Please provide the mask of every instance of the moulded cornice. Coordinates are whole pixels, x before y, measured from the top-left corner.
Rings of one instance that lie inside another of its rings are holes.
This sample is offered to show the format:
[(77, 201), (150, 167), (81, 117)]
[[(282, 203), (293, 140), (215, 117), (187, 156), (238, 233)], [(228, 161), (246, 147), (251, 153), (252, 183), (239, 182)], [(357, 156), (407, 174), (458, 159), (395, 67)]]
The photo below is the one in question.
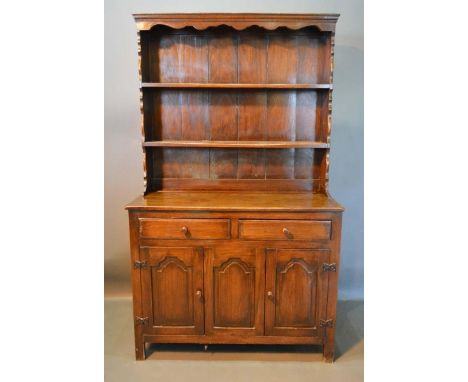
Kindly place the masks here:
[(204, 30), (210, 27), (214, 27), (225, 25), (233, 28), (239, 31), (254, 26), (262, 27), (268, 30), (274, 30), (281, 27), (296, 30), (307, 27), (315, 27), (321, 31), (334, 32), (336, 23), (340, 14), (267, 14), (245, 13), (188, 13), (184, 14), (133, 14), (139, 31), (149, 30), (154, 27), (162, 25), (177, 29), (188, 27), (192, 27), (198, 30)]

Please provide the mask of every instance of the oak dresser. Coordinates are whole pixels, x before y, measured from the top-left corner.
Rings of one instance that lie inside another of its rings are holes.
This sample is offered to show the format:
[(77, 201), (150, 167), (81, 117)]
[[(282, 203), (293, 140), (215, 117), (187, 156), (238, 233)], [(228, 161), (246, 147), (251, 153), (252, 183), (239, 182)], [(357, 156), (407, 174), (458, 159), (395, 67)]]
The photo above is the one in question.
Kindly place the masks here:
[(333, 362), (342, 210), (328, 193), (334, 37), (337, 14), (136, 14), (139, 53), (141, 124), (144, 165), (144, 194), (128, 205), (130, 231), (136, 359), (144, 360), (146, 343), (247, 344), (322, 344), (325, 361)]

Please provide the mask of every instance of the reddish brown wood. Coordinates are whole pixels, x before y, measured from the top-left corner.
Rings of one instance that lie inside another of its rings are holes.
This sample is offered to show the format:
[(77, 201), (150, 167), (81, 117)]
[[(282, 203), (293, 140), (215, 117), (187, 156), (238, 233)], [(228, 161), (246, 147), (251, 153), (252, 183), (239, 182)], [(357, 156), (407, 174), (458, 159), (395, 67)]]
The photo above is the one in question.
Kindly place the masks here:
[(288, 220), (239, 220), (239, 238), (247, 240), (292, 240), (317, 241), (329, 240), (331, 237), (331, 221)]
[(141, 271), (141, 282), (143, 301), (143, 315), (148, 321), (144, 326), (146, 334), (204, 334), (203, 273), (203, 250), (199, 248), (181, 247), (145, 247), (140, 249), (146, 264)]
[(265, 256), (263, 250), (255, 247), (247, 248), (241, 248), (234, 246), (221, 246), (207, 250), (205, 258), (205, 281), (206, 299), (205, 304), (206, 314), (205, 329), (207, 335), (223, 334), (232, 335), (262, 335), (264, 331), (263, 323), (265, 268)]
[(285, 249), (269, 249), (267, 254), (266, 275), (266, 287), (267, 299), (265, 305), (265, 331), (266, 335), (290, 336), (306, 336), (319, 337), (322, 333), (319, 320), (326, 320), (326, 312), (328, 281), (328, 274), (322, 271), (321, 266), (329, 260), (329, 250)]
[[(133, 267), (133, 265), (136, 261), (140, 261), (139, 243), (138, 234), (138, 227), (137, 216), (129, 211), (130, 250), (131, 248), (130, 254), (132, 283), (133, 301), (133, 312), (135, 317), (143, 317), (141, 289), (141, 272)], [(134, 320), (135, 353), (137, 360), (145, 360), (145, 343), (143, 339), (143, 330), (142, 326), (138, 324), (137, 320)]]
[(222, 25), (227, 25), (237, 30), (242, 30), (255, 25), (270, 30), (276, 29), (280, 27), (286, 27), (290, 29), (300, 29), (308, 26), (312, 26), (324, 32), (330, 32), (334, 31), (339, 14), (300, 14), (272, 13), (268, 14), (246, 13), (206, 13), (160, 14), (133, 14), (139, 30), (148, 30), (156, 26), (161, 25), (167, 26), (178, 29), (189, 26), (199, 30)]
[(256, 336), (252, 335), (246, 336), (237, 336), (213, 334), (215, 335), (179, 335), (175, 336), (163, 335), (144, 335), (143, 338), (146, 342), (155, 343), (178, 343), (201, 344), (261, 344), (270, 345), (274, 344), (285, 345), (292, 345), (301, 344), (306, 345), (311, 344), (321, 345), (323, 341), (322, 337), (316, 337), (306, 336), (302, 337), (290, 336)]
[(164, 141), (154, 141), (144, 142), (142, 146), (149, 147), (190, 147), (213, 148), (250, 148), (254, 149), (263, 148), (328, 148), (331, 146), (326, 143), (310, 141), (253, 141), (249, 142), (229, 141), (193, 141), (171, 140), (166, 140)]
[[(338, 293), (338, 279), (340, 259), (341, 230), (342, 224), (342, 214), (336, 214), (333, 218), (333, 228), (334, 226), (332, 244), (330, 256), (330, 262), (337, 264), (336, 272), (329, 273), (329, 283), (327, 303), (327, 312), (326, 316), (336, 318), (336, 309)], [(323, 354), (325, 362), (333, 362), (335, 354), (334, 350), (335, 348), (335, 327), (333, 326), (325, 329)]]
[(338, 15), (290, 14), (135, 14), (139, 34), (140, 103), (142, 118), (145, 194), (129, 204), (136, 359), (145, 359), (145, 343), (322, 344), (325, 361), (333, 361), (338, 277), (342, 207), (328, 195), (334, 31)]
[(332, 84), (304, 83), (297, 84), (287, 83), (168, 83), (143, 82), (141, 85), (142, 88), (189, 88), (204, 89), (202, 88), (211, 89), (332, 89)]
[(343, 212), (343, 207), (327, 195), (319, 193), (301, 192), (247, 192), (243, 191), (233, 192), (220, 191), (212, 192), (193, 191), (187, 192), (183, 192), (158, 192), (139, 197), (127, 205), (127, 209), (153, 211), (158, 210), (175, 211), (177, 210), (188, 211), (268, 211), (299, 212), (310, 211), (314, 212), (325, 211)]
[[(318, 179), (265, 179), (265, 173), (260, 174), (255, 171), (259, 168), (258, 163), (254, 163), (248, 162), (246, 158), (241, 159), (241, 154), (239, 151), (239, 172), (242, 164), (244, 167), (244, 171), (251, 170), (250, 175), (258, 175), (258, 177), (253, 179), (215, 179), (167, 178), (153, 179), (151, 183), (155, 188), (160, 187), (164, 191), (178, 191), (182, 190), (191, 191), (215, 191), (219, 190), (228, 191), (269, 191), (273, 190), (277, 191), (311, 191), (322, 190), (322, 180)], [(255, 155), (247, 158), (253, 160), (259, 159)], [(193, 167), (193, 171), (197, 171), (196, 162)], [(251, 153), (253, 150), (244, 150)]]
[(230, 233), (229, 220), (225, 219), (165, 219), (139, 218), (140, 238), (169, 239), (230, 239)]

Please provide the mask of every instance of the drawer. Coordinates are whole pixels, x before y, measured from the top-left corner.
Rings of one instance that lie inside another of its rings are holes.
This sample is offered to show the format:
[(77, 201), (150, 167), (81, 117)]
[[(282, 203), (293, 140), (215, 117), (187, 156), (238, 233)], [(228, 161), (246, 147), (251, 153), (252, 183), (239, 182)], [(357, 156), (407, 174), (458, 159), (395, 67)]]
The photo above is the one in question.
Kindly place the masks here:
[(169, 219), (147, 218), (140, 218), (140, 238), (169, 239), (230, 239), (230, 219)]
[(239, 238), (246, 240), (304, 240), (308, 241), (321, 240), (331, 240), (331, 221), (291, 220), (239, 220)]

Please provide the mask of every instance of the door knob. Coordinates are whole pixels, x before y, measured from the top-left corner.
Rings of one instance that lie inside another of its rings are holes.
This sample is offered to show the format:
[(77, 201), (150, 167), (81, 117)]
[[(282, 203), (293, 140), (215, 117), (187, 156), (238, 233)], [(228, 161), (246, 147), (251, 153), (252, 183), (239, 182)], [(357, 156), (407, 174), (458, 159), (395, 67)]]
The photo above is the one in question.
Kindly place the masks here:
[(201, 290), (197, 290), (196, 293), (197, 297), (201, 299), (202, 297), (202, 291)]
[(273, 295), (272, 291), (268, 291), (267, 294), (267, 296), (271, 298)]

